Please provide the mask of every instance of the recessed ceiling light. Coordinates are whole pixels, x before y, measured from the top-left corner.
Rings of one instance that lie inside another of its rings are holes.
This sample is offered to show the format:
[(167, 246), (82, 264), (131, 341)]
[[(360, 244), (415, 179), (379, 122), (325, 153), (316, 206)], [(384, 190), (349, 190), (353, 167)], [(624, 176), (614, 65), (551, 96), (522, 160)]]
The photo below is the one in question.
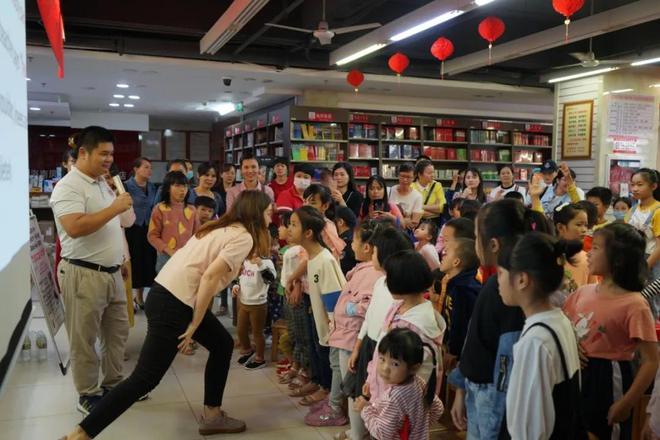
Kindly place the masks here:
[(121, 94), (114, 94), (113, 97), (118, 99), (122, 99), (125, 98), (125, 95)]
[(136, 95), (129, 95), (128, 98), (132, 100), (139, 100), (140, 98), (140, 96)]
[(129, 88), (129, 85), (124, 83), (120, 83), (116, 84), (117, 89), (118, 88), (122, 88), (124, 89)]
[(109, 103), (109, 106), (112, 107), (118, 107), (121, 105), (117, 103)]
[(40, 137), (46, 137), (46, 135), (44, 134), (40, 134)]
[(650, 85), (649, 88), (660, 88), (660, 83), (658, 83), (656, 84)]
[(49, 134), (48, 137), (53, 138), (56, 136), (53, 134)]
[(125, 107), (128, 108), (133, 108), (134, 106), (134, 104), (127, 103), (122, 105)]
[(31, 78), (27, 77), (26, 78), (25, 77), (26, 81), (31, 81)]
[(39, 107), (29, 107), (29, 110), (34, 111), (41, 111), (41, 108)]

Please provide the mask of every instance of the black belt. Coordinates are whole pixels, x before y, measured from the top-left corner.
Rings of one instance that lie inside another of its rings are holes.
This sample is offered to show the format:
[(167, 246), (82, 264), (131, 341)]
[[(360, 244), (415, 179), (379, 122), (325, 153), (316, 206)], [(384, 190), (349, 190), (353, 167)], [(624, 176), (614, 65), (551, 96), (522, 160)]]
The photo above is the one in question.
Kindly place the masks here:
[(112, 274), (118, 271), (120, 267), (119, 265), (111, 267), (108, 267), (76, 259), (62, 258), (65, 261), (73, 265), (79, 266), (85, 268), (97, 271), (104, 272)]

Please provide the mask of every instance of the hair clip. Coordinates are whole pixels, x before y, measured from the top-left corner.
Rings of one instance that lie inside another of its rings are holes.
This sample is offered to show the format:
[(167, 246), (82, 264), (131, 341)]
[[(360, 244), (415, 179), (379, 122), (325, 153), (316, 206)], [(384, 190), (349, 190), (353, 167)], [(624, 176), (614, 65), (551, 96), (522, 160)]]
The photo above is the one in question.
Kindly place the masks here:
[(567, 206), (571, 204), (567, 202), (566, 202), (560, 205), (555, 208), (555, 212), (558, 212), (565, 208)]

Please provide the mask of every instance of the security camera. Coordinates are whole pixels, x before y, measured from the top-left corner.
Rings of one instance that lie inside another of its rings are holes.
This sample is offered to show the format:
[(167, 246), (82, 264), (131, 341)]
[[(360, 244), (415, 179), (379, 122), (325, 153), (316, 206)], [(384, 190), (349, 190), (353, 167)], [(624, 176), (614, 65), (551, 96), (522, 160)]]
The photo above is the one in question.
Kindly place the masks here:
[(230, 77), (223, 77), (222, 80), (223, 84), (228, 87), (231, 86), (232, 82), (232, 78)]

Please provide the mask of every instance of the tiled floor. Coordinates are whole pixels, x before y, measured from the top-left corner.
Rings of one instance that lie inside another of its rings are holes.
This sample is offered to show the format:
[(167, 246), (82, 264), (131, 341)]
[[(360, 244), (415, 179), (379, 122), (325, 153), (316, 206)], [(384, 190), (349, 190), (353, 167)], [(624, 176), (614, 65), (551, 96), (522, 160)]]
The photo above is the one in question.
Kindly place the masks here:
[[(77, 398), (70, 375), (62, 377), (56, 362), (56, 355), (50, 344), (48, 361), (17, 362), (0, 403), (0, 438), (15, 439), (56, 439), (70, 431), (82, 418), (75, 408)], [(203, 372), (208, 352), (201, 348), (194, 357), (178, 356), (157, 388), (152, 393), (148, 401), (137, 403), (103, 432), (97, 439), (133, 439), (184, 440), (201, 439), (196, 420), (201, 411), (203, 398)], [(246, 371), (233, 360), (225, 393), (224, 408), (230, 415), (245, 420), (248, 428), (245, 433), (210, 437), (214, 438), (280, 440), (328, 440), (343, 428), (308, 428), (302, 420), (307, 410), (286, 394), (287, 386), (278, 385), (274, 367), (253, 371)], [(127, 374), (132, 371), (145, 334), (146, 320), (143, 313), (136, 315), (136, 326), (131, 330), (127, 351), (130, 357), (125, 366)], [(234, 331), (229, 320), (222, 319), (228, 329)], [(40, 326), (39, 320), (34, 320), (32, 328)], [(447, 438), (436, 434), (431, 438)]]

